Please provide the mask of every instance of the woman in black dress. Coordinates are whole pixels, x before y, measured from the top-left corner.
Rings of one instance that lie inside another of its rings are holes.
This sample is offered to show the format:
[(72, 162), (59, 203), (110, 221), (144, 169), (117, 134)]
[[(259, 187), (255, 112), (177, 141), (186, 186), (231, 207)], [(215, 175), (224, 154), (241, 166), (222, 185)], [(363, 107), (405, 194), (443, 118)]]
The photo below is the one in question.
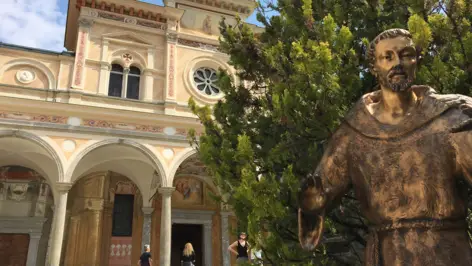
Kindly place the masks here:
[(191, 243), (186, 243), (185, 246), (184, 250), (183, 250), (181, 262), (182, 262), (182, 266), (194, 266), (195, 264), (195, 253), (193, 247)]
[(250, 248), (249, 244), (246, 240), (247, 236), (245, 232), (241, 232), (238, 240), (231, 244), (228, 248), (229, 251), (237, 256), (237, 260), (236, 261), (238, 264), (247, 262), (251, 262), (251, 259), (249, 255), (250, 253)]

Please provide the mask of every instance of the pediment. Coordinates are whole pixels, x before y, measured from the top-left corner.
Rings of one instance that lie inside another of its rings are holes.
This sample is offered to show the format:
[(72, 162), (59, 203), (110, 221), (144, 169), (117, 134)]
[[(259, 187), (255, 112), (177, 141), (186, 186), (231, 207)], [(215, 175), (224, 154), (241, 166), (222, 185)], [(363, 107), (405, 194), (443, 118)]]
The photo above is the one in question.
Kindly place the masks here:
[(108, 33), (103, 35), (102, 37), (105, 38), (113, 40), (113, 39), (118, 40), (124, 41), (137, 43), (139, 44), (152, 45), (152, 43), (151, 43), (144, 38), (139, 35), (132, 32), (117, 32), (115, 33)]

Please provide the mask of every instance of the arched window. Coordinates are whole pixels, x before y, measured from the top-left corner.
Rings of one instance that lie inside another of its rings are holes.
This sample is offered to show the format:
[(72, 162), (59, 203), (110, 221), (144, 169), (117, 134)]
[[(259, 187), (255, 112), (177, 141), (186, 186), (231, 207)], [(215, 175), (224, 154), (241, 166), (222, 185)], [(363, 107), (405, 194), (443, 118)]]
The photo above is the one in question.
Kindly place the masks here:
[(113, 64), (112, 67), (110, 74), (109, 85), (108, 95), (111, 96), (116, 97), (120, 97), (122, 96), (123, 84), (123, 79), (124, 75), (123, 74), (124, 70), (122, 66), (118, 64)]
[(126, 98), (131, 99), (139, 99), (139, 94), (140, 74), (140, 69), (136, 67), (132, 66), (129, 71), (127, 79)]

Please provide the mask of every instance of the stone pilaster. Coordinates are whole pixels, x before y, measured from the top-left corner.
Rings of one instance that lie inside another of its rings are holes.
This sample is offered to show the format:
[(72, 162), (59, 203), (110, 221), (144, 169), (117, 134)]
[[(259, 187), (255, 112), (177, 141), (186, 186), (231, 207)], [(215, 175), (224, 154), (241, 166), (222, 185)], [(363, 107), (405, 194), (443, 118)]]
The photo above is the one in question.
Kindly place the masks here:
[(55, 266), (60, 264), (60, 260), (63, 241), (65, 220), (66, 220), (66, 212), (68, 192), (73, 184), (67, 183), (56, 183), (56, 189), (58, 193), (56, 195), (56, 208), (54, 214), (54, 223), (52, 236), (51, 241), (51, 250), (49, 258), (48, 266)]
[(78, 32), (76, 54), (75, 58), (73, 75), (72, 84), (72, 88), (77, 89), (83, 89), (84, 87), (85, 76), (86, 68), (86, 63), (87, 53), (89, 41), (90, 31), (93, 24), (92, 20), (81, 18), (79, 21), (79, 28)]
[(154, 210), (154, 208), (150, 207), (143, 207), (143, 212), (144, 216), (143, 223), (143, 227), (142, 242), (141, 247), (144, 247), (144, 245), (150, 245), (151, 241), (151, 232), (152, 218), (152, 214)]
[(170, 266), (171, 252), (171, 233), (172, 227), (171, 218), (171, 200), (172, 192), (176, 189), (173, 187), (162, 187), (158, 189), (158, 190), (162, 197), (161, 223), (160, 238), (160, 261), (159, 266)]
[(176, 99), (176, 90), (175, 86), (177, 63), (177, 43), (178, 39), (177, 28), (177, 22), (173, 20), (167, 20), (167, 30), (166, 35), (167, 39), (166, 52), (167, 57), (166, 60), (166, 76), (165, 93), (164, 97), (165, 101), (165, 114), (173, 114), (177, 111), (175, 110), (177, 104)]
[(29, 266), (36, 266), (36, 263), (38, 254), (38, 250), (41, 237), (41, 234), (39, 233), (30, 233), (30, 240), (28, 248), (27, 262), (26, 265)]
[(205, 224), (204, 225), (204, 233), (203, 231), (204, 239), (204, 247), (209, 247), (205, 250), (204, 255), (204, 265), (207, 266), (211, 266), (212, 264), (212, 225), (211, 223), (207, 223)]
[(221, 236), (221, 240), (222, 246), (221, 245), (223, 261), (223, 266), (229, 266), (231, 265), (230, 254), (227, 250), (230, 244), (229, 233), (229, 222), (228, 218), (230, 214), (230, 212), (221, 212), (221, 232), (222, 232)]

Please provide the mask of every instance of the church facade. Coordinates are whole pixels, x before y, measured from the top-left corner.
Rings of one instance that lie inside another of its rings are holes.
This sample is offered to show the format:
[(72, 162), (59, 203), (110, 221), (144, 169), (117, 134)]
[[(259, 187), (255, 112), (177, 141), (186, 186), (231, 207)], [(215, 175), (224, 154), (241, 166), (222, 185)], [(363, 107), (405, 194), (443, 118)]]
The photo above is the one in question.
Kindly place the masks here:
[(180, 265), (180, 255), (185, 243), (191, 242), (196, 250), (198, 266), (235, 265), (234, 259), (226, 249), (236, 238), (236, 219), (230, 210), (213, 200), (212, 194), (219, 195), (218, 190), (186, 138), (190, 128), (202, 134), (203, 128), (188, 106), (190, 96), (201, 105), (216, 103), (223, 96), (216, 83), (216, 73), (221, 67), (234, 75), (234, 70), (227, 64), (228, 56), (218, 51), (218, 24), (223, 16), (231, 24), (237, 15), (246, 19), (255, 9), (255, 2), (250, 0), (170, 0), (159, 6), (132, 0), (69, 0), (65, 39), (66, 52), (54, 52), (0, 43), (0, 233), (0, 256), (6, 265), (49, 266), (67, 265), (76, 266), (123, 266), (136, 265), (145, 244), (150, 244), (154, 265)]

